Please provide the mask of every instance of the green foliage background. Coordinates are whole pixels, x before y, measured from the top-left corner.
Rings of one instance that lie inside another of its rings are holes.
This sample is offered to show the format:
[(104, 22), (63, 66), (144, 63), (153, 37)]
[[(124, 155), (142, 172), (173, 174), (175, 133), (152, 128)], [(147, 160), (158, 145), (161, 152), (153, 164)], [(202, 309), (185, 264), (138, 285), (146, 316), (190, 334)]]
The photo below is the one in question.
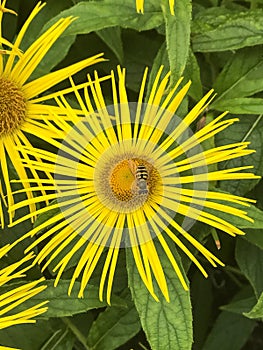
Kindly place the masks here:
[[(258, 152), (248, 158), (232, 160), (218, 167), (233, 167), (252, 164), (256, 174), (262, 175), (263, 171), (263, 0), (236, 1), (232, 0), (175, 0), (175, 16), (170, 15), (168, 0), (145, 0), (144, 15), (136, 13), (135, 0), (101, 0), (94, 1), (48, 0), (44, 9), (32, 24), (22, 44), (22, 51), (58, 18), (69, 16), (78, 17), (55, 44), (34, 73), (34, 78), (97, 53), (104, 52), (108, 61), (95, 66), (101, 75), (107, 74), (119, 64), (127, 68), (127, 84), (131, 101), (136, 101), (141, 77), (146, 66), (151, 68), (148, 91), (152, 82), (152, 78), (160, 65), (164, 65), (164, 71), (172, 70), (171, 83), (183, 75), (185, 81), (192, 80), (189, 98), (181, 109), (182, 115), (212, 87), (218, 94), (206, 114), (207, 121), (225, 110), (240, 118), (240, 122), (220, 133), (212, 142), (217, 145), (250, 140), (250, 147)], [(215, 184), (219, 190), (256, 199), (258, 204), (250, 209), (250, 215), (255, 218), (255, 224), (245, 223), (231, 217), (231, 222), (244, 230), (247, 236), (234, 239), (221, 232), (217, 232), (223, 248), (217, 252), (211, 233), (214, 229), (201, 225), (196, 225), (192, 232), (221, 259), (227, 264), (225, 268), (213, 269), (203, 261), (209, 273), (207, 281), (182, 255), (182, 262), (190, 283), (190, 295), (183, 290), (165, 257), (161, 256), (170, 289), (171, 301), (169, 305), (160, 297), (160, 302), (156, 303), (146, 290), (132, 262), (130, 254), (122, 252), (117, 269), (111, 307), (98, 301), (99, 269), (90, 283), (84, 299), (77, 299), (77, 286), (71, 296), (67, 296), (68, 280), (70, 273), (54, 289), (51, 269), (46, 275), (48, 288), (33, 300), (50, 300), (48, 312), (33, 325), (16, 326), (0, 331), (0, 339), (3, 344), (28, 350), (72, 349), (81, 350), (145, 349), (162, 350), (218, 350), (259, 350), (263, 348), (263, 329), (261, 320), (263, 316), (263, 214), (263, 181), (238, 180)], [(33, 0), (9, 0), (7, 5), (18, 13), (18, 17), (5, 14), (3, 36), (12, 41), (25, 19), (37, 2)], [(2, 244), (15, 240), (30, 229), (31, 223), (27, 222), (12, 229), (5, 229), (0, 233)], [(24, 242), (17, 247), (0, 263), (1, 268), (21, 257), (28, 242)], [(29, 274), (28, 279), (32, 280), (41, 276), (40, 270), (36, 267)], [(76, 83), (85, 81), (87, 69), (75, 77)], [(31, 299), (25, 306), (33, 305)], [(89, 67), (91, 75), (94, 67)], [(17, 215), (25, 215), (21, 210)], [(107, 97), (107, 85), (104, 92)]]

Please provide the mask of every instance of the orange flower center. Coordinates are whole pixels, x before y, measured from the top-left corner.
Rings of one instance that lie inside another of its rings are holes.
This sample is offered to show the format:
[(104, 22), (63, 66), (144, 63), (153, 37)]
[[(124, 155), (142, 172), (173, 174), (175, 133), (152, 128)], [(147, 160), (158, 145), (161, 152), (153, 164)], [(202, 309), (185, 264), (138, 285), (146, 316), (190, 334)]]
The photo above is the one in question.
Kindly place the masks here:
[(26, 100), (22, 92), (15, 84), (15, 83), (0, 76), (0, 137), (6, 135), (11, 134), (20, 128), (24, 122), (26, 118)]
[(160, 181), (160, 176), (156, 169), (150, 163), (145, 160), (137, 158), (130, 159), (125, 159), (116, 164), (111, 173), (109, 179), (110, 186), (113, 193), (119, 201), (129, 201), (134, 198), (141, 198), (145, 201), (149, 194), (153, 192), (156, 185), (158, 178)]
[(110, 178), (109, 180), (112, 191), (117, 198), (121, 201), (129, 201), (132, 197), (133, 196), (132, 191), (132, 187), (135, 180), (134, 174), (132, 172), (129, 166), (128, 160), (123, 160), (115, 166), (111, 173)]
[(95, 168), (94, 177), (94, 185), (97, 196), (104, 205), (113, 211), (125, 213), (130, 213), (141, 207), (148, 202), (158, 200), (162, 197), (163, 186), (160, 174), (151, 162), (143, 158), (138, 158), (133, 154), (130, 155), (126, 154), (120, 154), (115, 157), (110, 156), (106, 152), (100, 159)]

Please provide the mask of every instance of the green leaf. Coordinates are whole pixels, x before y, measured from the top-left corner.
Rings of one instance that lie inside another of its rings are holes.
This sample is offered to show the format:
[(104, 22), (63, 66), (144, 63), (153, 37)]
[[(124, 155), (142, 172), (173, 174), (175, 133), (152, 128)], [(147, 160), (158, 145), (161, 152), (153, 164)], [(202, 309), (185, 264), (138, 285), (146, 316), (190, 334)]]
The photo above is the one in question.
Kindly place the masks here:
[(247, 98), (243, 97), (245, 98), (239, 98), (225, 99), (218, 101), (217, 101), (213, 104), (213, 108), (220, 111), (227, 111), (233, 114), (263, 114), (263, 99), (261, 98)]
[(250, 218), (254, 219), (254, 222), (251, 223), (251, 222), (243, 220), (243, 219), (235, 217), (231, 222), (232, 222), (232, 224), (236, 225), (241, 228), (251, 228), (255, 229), (259, 228), (263, 228), (263, 212), (259, 209), (253, 205), (250, 206), (250, 207), (246, 209), (247, 213), (247, 214)]
[(74, 344), (75, 344), (78, 339), (76, 336), (68, 326), (66, 322), (67, 318), (53, 318), (48, 320), (48, 323), (51, 325), (53, 333), (50, 336), (46, 338), (45, 342), (42, 343), (40, 349), (43, 350), (58, 350), (73, 349)]
[(49, 320), (37, 320), (37, 322), (33, 324), (25, 324), (13, 326), (2, 330), (0, 330), (1, 347), (2, 344), (20, 349), (29, 350), (68, 350), (73, 348), (73, 345), (76, 341), (76, 337), (64, 323), (59, 319), (51, 319)]
[(90, 329), (88, 334), (87, 343), (90, 349), (99, 350), (113, 350), (117, 348), (121, 345), (125, 343), (135, 335), (138, 333), (141, 327), (139, 317), (134, 305), (131, 300), (130, 293), (127, 288), (121, 295), (127, 302), (127, 307), (123, 308), (113, 307), (107, 307), (105, 311), (99, 315), (97, 319), (93, 323)]
[(63, 11), (49, 22), (46, 24), (45, 28), (49, 26), (59, 19), (69, 16), (79, 17), (65, 32), (64, 35), (86, 34), (95, 31), (110, 27), (119, 26), (125, 28), (132, 28), (140, 31), (147, 30), (157, 27), (163, 23), (163, 18), (161, 13), (157, 12), (151, 13), (148, 12), (143, 15), (137, 15), (135, 8), (135, 4), (133, 0), (128, 0), (124, 2), (120, 0), (116, 0), (114, 2), (107, 0), (96, 2), (80, 2), (68, 9)]
[(189, 90), (189, 94), (195, 101), (199, 101), (202, 97), (203, 93), (201, 78), (200, 74), (200, 70), (196, 57), (191, 49), (189, 49), (189, 53), (188, 58), (185, 69), (184, 74), (185, 81), (191, 80), (192, 82), (191, 86)]
[(110, 27), (112, 28), (108, 28), (102, 29), (96, 32), (96, 33), (105, 43), (114, 53), (121, 64), (123, 63), (124, 56), (121, 35), (121, 29), (118, 27)]
[(263, 73), (262, 46), (257, 46), (252, 48), (247, 48), (237, 51), (228, 61), (222, 71), (218, 76), (213, 87), (218, 95), (211, 107), (217, 106), (217, 104), (221, 101), (244, 97), (252, 95), (263, 90), (263, 78), (262, 80)]
[(260, 296), (256, 305), (248, 312), (244, 313), (245, 316), (252, 319), (263, 318), (263, 291)]
[[(246, 115), (240, 117), (240, 121), (232, 125), (218, 134), (215, 139), (216, 141), (216, 146), (222, 146), (227, 144), (245, 141), (250, 141), (248, 148), (257, 151), (249, 155), (249, 157), (241, 157), (225, 162), (221, 162), (219, 165), (219, 169), (232, 168), (248, 165), (253, 165), (254, 169), (247, 170), (261, 176), (263, 172), (263, 162), (262, 145), (261, 141), (263, 137), (263, 122), (262, 117), (250, 116), (244, 116)], [(221, 190), (230, 192), (234, 194), (243, 196), (251, 190), (257, 184), (259, 180), (251, 179), (244, 180), (234, 180), (222, 181), (219, 183)]]
[[(133, 30), (123, 30), (122, 36), (123, 40), (124, 52), (124, 63), (125, 67), (129, 67), (126, 74), (126, 86), (134, 91), (138, 92), (140, 89), (142, 78), (146, 67), (151, 67), (153, 63), (153, 58), (157, 53), (161, 44), (162, 40), (161, 36), (156, 35), (154, 40), (150, 37), (145, 32), (139, 33)], [(147, 50), (144, 48), (147, 47)]]
[[(202, 96), (202, 85), (200, 75), (200, 70), (195, 56), (190, 48), (189, 54), (184, 73), (184, 80), (181, 85), (181, 86), (190, 80), (192, 81), (189, 91), (189, 95), (195, 100), (199, 100)], [(147, 85), (147, 90), (146, 99), (148, 98), (154, 82), (154, 80), (158, 71), (161, 66), (165, 66), (160, 77), (164, 77), (168, 73), (169, 69), (167, 64), (168, 60), (168, 56), (166, 46), (164, 42), (160, 48), (154, 60), (150, 75), (149, 81)]]
[[(40, 295), (33, 299), (40, 301), (45, 300), (49, 300), (48, 307), (48, 311), (42, 316), (47, 317), (60, 317), (69, 316), (89, 310), (102, 307), (106, 305), (106, 302), (100, 302), (98, 296), (98, 287), (90, 285), (88, 285), (85, 291), (85, 298), (82, 299), (77, 297), (80, 286), (80, 282), (75, 282), (73, 290), (70, 296), (68, 296), (68, 289), (70, 281), (62, 280), (59, 283), (57, 287), (54, 287), (54, 281), (49, 280), (45, 282), (48, 286)], [(41, 296), (41, 299), (38, 297)]]
[[(161, 249), (159, 244), (155, 244), (167, 281), (170, 298), (170, 303), (166, 302), (163, 296), (158, 291), (155, 283), (155, 290), (160, 302), (155, 301), (146, 288), (139, 274), (134, 261), (133, 255), (131, 250), (127, 249), (127, 264), (129, 284), (134, 302), (140, 317), (142, 326), (152, 350), (158, 350), (163, 349), (167, 350), (171, 349), (190, 350), (192, 346), (192, 318), (190, 298), (189, 292), (186, 292), (183, 288), (165, 253)], [(169, 244), (177, 261), (180, 264), (179, 256), (175, 252), (174, 244)]]
[[(17, 310), (20, 308), (24, 310), (44, 301), (49, 301), (48, 305), (47, 303), (48, 308), (47, 312), (40, 316), (41, 318), (60, 317), (71, 316), (75, 314), (81, 313), (92, 309), (101, 308), (107, 305), (103, 300), (103, 302), (99, 301), (99, 291), (98, 287), (90, 284), (86, 287), (85, 292), (85, 298), (78, 298), (78, 292), (80, 288), (80, 282), (76, 281), (72, 292), (70, 296), (68, 296), (68, 289), (70, 280), (60, 280), (57, 286), (58, 287), (54, 287), (54, 280), (48, 280), (43, 283), (48, 287), (39, 294), (24, 302), (23, 305), (16, 309)], [(126, 306), (125, 301), (121, 300), (119, 297), (113, 296), (111, 300), (113, 305)], [(2, 287), (1, 290), (2, 291), (10, 290), (10, 284), (6, 287)], [(15, 287), (17, 284), (12, 285)]]
[(247, 215), (255, 221), (251, 223), (251, 222), (243, 220), (243, 219), (236, 217), (235, 216), (233, 220), (231, 220), (231, 223), (236, 225), (242, 229), (245, 228), (251, 228), (255, 229), (260, 228), (258, 229), (263, 228), (263, 212), (259, 209), (253, 205), (249, 206), (251, 207), (244, 209), (247, 211)]
[[(44, 57), (40, 62), (34, 72), (31, 74), (30, 79), (31, 80), (35, 79), (44, 75), (48, 73), (59, 63), (65, 58), (71, 46), (74, 42), (76, 37), (74, 36), (65, 36), (59, 38), (50, 49)], [(77, 62), (72, 62), (75, 63)]]
[[(53, 217), (60, 214), (61, 211), (58, 205), (57, 207), (49, 210), (37, 216), (37, 218), (34, 223), (34, 228), (35, 228), (39, 226)], [(58, 203), (56, 199), (49, 203), (47, 207), (51, 206)], [(42, 230), (38, 232), (41, 232), (45, 229)]]
[(191, 13), (192, 11), (191, 0), (177, 0), (175, 3), (175, 16), (171, 16), (168, 1), (164, 3), (166, 4), (162, 8), (164, 15), (166, 31), (166, 42), (169, 61), (170, 69), (172, 73), (171, 78), (171, 84), (174, 84), (182, 75), (184, 71), (188, 57), (189, 52), (190, 36)]
[(213, 327), (207, 338), (205, 343), (202, 348), (202, 350), (215, 350), (219, 349), (230, 350), (240, 350), (244, 344), (245, 344), (257, 323), (248, 319), (241, 315), (236, 314), (225, 311), (220, 313), (220, 314), (213, 325)]
[[(67, 0), (59, 1), (54, 2), (53, 0), (47, 0), (45, 5), (30, 24), (25, 36), (24, 36), (20, 47), (23, 51), (29, 47), (36, 39), (36, 38), (40, 36), (40, 33), (43, 33), (46, 28), (44, 29), (45, 24), (54, 17), (58, 15), (62, 11), (71, 6), (71, 0)], [(32, 4), (30, 5), (30, 11), (33, 7)], [(26, 3), (21, 6), (26, 7)], [(28, 11), (29, 13), (29, 8)]]
[(263, 228), (263, 212), (259, 209), (252, 205), (250, 207), (246, 207), (232, 203), (231, 204), (232, 207), (244, 210), (247, 212), (247, 216), (255, 220), (253, 221), (255, 222), (251, 222), (239, 217), (232, 215), (229, 213), (213, 210), (207, 208), (205, 211), (214, 215), (232, 224), (233, 225), (242, 229), (250, 228), (251, 229), (259, 229)]
[[(73, 326), (73, 327), (77, 328), (80, 333), (85, 339), (85, 343), (86, 345), (86, 341), (87, 335), (95, 318), (96, 318), (98, 313), (99, 313), (99, 315), (102, 310), (101, 309), (97, 311), (99, 312), (95, 312), (92, 310), (89, 311), (84, 313), (76, 314), (72, 317), (68, 317), (66, 322), (64, 322), (68, 325), (69, 321)], [(64, 321), (66, 319), (64, 318), (60, 319)]]
[(157, 74), (161, 66), (164, 66), (162, 71), (161, 78), (163, 78), (169, 71), (168, 56), (167, 52), (166, 45), (164, 42), (159, 49), (154, 59), (152, 68), (149, 77), (148, 83), (147, 85), (146, 100), (148, 100)]
[(19, 349), (24, 349), (37, 350), (41, 349), (43, 344), (50, 338), (51, 338), (54, 332), (49, 322), (43, 320), (39, 320), (34, 324), (18, 325), (0, 330), (0, 337), (1, 341), (0, 346), (1, 348), (1, 345), (18, 348)]
[(253, 288), (257, 299), (263, 291), (263, 278), (262, 280), (263, 272), (263, 251), (259, 248), (253, 245), (247, 241), (239, 238), (236, 245), (236, 253), (235, 251), (236, 260), (242, 272), (249, 281)]
[(213, 8), (213, 11), (207, 11), (199, 12), (194, 21), (193, 28), (193, 50), (196, 52), (208, 52), (232, 50), (242, 48), (248, 46), (258, 45), (263, 43), (263, 10), (261, 9), (238, 12), (236, 11), (225, 10), (220, 12), (218, 8)]
[(210, 328), (211, 320), (213, 313), (214, 292), (212, 282), (211, 276), (206, 279), (199, 271), (195, 271), (193, 278), (191, 280), (191, 296), (193, 311), (193, 320), (194, 342), (194, 348), (198, 349), (202, 349), (202, 345), (204, 342), (207, 333)]
[(250, 310), (256, 304), (257, 300), (255, 296), (254, 292), (251, 286), (250, 285), (246, 285), (239, 290), (237, 292), (231, 301), (226, 305), (221, 306), (220, 309), (226, 311), (234, 313), (234, 314), (243, 315)]
[[(232, 299), (229, 304), (219, 307), (224, 310), (219, 315), (216, 320), (211, 322), (213, 315), (210, 316), (210, 320), (209, 324), (211, 329), (211, 323), (213, 327), (205, 342), (205, 346), (201, 345), (198, 349), (207, 349), (211, 350), (224, 349), (233, 349), (229, 346), (234, 346), (234, 349), (240, 349), (247, 339), (252, 331), (252, 329), (256, 324), (252, 322), (247, 322), (243, 315), (244, 311), (249, 310), (255, 301), (255, 297), (252, 289), (250, 286), (246, 286), (238, 290)], [(216, 289), (213, 290), (214, 297), (214, 301), (218, 296), (222, 301), (222, 291), (215, 297)], [(238, 334), (240, 326), (242, 331), (243, 329), (246, 334), (239, 336)], [(234, 342), (231, 339), (233, 331), (233, 337), (238, 336), (238, 340)], [(230, 311), (234, 315), (232, 316), (230, 315)], [(205, 304), (202, 308), (206, 308)], [(226, 343), (230, 341), (230, 345)], [(206, 291), (203, 292), (206, 296)], [(205, 299), (205, 296), (200, 298)], [(226, 285), (225, 288), (229, 288)], [(199, 322), (201, 323), (199, 317)], [(230, 322), (233, 321), (233, 324)]]
[(255, 245), (259, 248), (263, 250), (263, 232), (262, 228), (261, 230), (249, 229), (247, 229), (245, 230), (246, 234), (244, 237), (247, 241)]
[(247, 298), (232, 302), (226, 305), (220, 307), (221, 310), (223, 310), (241, 315), (244, 314), (245, 311), (249, 311), (251, 308), (251, 307), (255, 305), (256, 301), (255, 295)]

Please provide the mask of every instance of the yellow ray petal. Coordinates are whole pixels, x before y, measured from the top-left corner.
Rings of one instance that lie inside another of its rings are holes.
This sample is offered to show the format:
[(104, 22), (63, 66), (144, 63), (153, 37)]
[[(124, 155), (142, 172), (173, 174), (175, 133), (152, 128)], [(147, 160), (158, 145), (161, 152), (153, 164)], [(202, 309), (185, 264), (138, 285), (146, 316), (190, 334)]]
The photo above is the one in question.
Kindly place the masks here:
[[(31, 99), (37, 96), (44, 91), (48, 90), (50, 87), (54, 86), (60, 82), (73, 75), (82, 69), (93, 64), (104, 61), (104, 60), (101, 56), (104, 54), (99, 54), (94, 56), (61, 69), (50, 73), (35, 80), (24, 85), (23, 90), (27, 99)], [(51, 99), (52, 95), (48, 96), (45, 96), (45, 99)], [(36, 101), (38, 102), (41, 100), (37, 99)]]
[[(16, 52), (18, 50), (22, 40), (30, 24), (34, 18), (42, 9), (45, 5), (45, 3), (41, 4), (39, 1), (23, 25), (18, 34), (15, 41), (13, 48), (14, 52)], [(14, 63), (15, 55), (11, 55), (8, 59), (5, 66), (3, 74), (6, 76), (10, 75), (10, 73), (12, 69)]]

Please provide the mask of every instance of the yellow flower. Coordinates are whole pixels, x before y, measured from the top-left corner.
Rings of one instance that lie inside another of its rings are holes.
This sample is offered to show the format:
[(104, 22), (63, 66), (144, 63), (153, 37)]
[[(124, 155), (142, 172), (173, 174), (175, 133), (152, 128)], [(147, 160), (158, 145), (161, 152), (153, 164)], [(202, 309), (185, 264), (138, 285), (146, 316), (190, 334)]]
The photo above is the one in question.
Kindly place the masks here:
[[(144, 13), (144, 0), (136, 0), (136, 8), (138, 13)], [(175, 14), (174, 12), (174, 8), (175, 0), (169, 0), (169, 5), (171, 14), (173, 15)]]
[[(38, 285), (46, 279), (42, 278), (38, 280), (19, 285), (11, 285), (10, 288), (5, 291), (0, 293), (0, 330), (11, 326), (28, 323), (33, 323), (37, 322), (33, 318), (47, 311), (47, 307), (45, 305), (48, 301), (41, 302), (29, 308), (19, 311), (15, 311), (16, 308), (22, 306), (24, 302), (43, 291), (47, 287), (44, 285)], [(25, 272), (30, 269), (32, 265), (24, 267), (17, 271), (15, 271), (26, 262), (32, 259), (33, 254), (29, 254), (22, 259), (0, 270), (0, 290), (3, 285), (9, 286), (7, 283), (16, 279), (19, 279), (25, 276)], [(13, 244), (9, 244), (1, 248), (0, 249), (0, 259), (2, 259), (10, 250), (16, 242)], [(0, 345), (0, 349), (11, 349), (6, 347)]]
[[(30, 77), (50, 48), (72, 22), (74, 19), (69, 17), (58, 21), (42, 34), (36, 41), (32, 43), (24, 53), (19, 50), (19, 46), (26, 33), (31, 22), (43, 7), (45, 4), (38, 3), (25, 22), (17, 36), (15, 42), (12, 44), (2, 37), (2, 23), (3, 13), (12, 11), (5, 8), (6, 0), (0, 2), (0, 45), (4, 44), (12, 50), (0, 50), (0, 164), (2, 175), (2, 186), (0, 186), (0, 200), (7, 192), (7, 203), (12, 205), (13, 199), (10, 181), (10, 171), (9, 162), (10, 160), (19, 178), (23, 179), (27, 179), (27, 174), (20, 160), (21, 155), (17, 148), (23, 145), (32, 146), (28, 138), (28, 134), (32, 134), (48, 141), (50, 137), (56, 137), (56, 131), (52, 126), (52, 121), (55, 113), (58, 115), (62, 114), (57, 106), (42, 103), (52, 99), (61, 92), (45, 94), (42, 98), (41, 94), (47, 91), (52, 87), (84, 68), (98, 62), (102, 61), (101, 54), (89, 58), (65, 68), (52, 72), (34, 80), (29, 81)], [(22, 183), (27, 189), (27, 195), (29, 199), (33, 196), (27, 182)], [(2, 204), (0, 204), (0, 225), (3, 224)], [(33, 176), (38, 177), (37, 173), (33, 171)], [(35, 207), (31, 205), (30, 209), (35, 211)]]
[[(56, 285), (72, 258), (78, 260), (69, 288), (69, 294), (76, 279), (82, 275), (79, 297), (83, 297), (84, 290), (105, 248), (107, 253), (101, 276), (99, 298), (102, 299), (105, 285), (107, 280), (106, 297), (109, 304), (118, 255), (122, 246), (132, 250), (135, 262), (141, 277), (152, 296), (157, 300), (153, 284), (153, 275), (166, 300), (170, 300), (165, 275), (154, 242), (159, 241), (184, 288), (189, 288), (165, 238), (170, 237), (196, 265), (206, 277), (206, 272), (197, 259), (183, 243), (178, 234), (188, 240), (213, 266), (224, 264), (187, 232), (196, 220), (219, 229), (233, 236), (244, 234), (241, 230), (216, 215), (211, 214), (209, 210), (226, 213), (252, 221), (244, 211), (233, 207), (234, 202), (247, 207), (252, 200), (209, 190), (208, 183), (220, 180), (257, 178), (254, 174), (240, 171), (251, 168), (250, 166), (210, 172), (207, 167), (225, 160), (247, 155), (255, 151), (247, 149), (247, 141), (214, 148), (204, 151), (201, 146), (202, 143), (238, 120), (238, 118), (224, 119), (226, 113), (222, 114), (194, 134), (189, 127), (207, 107), (214, 91), (209, 91), (190, 111), (183, 120), (174, 115), (190, 87), (190, 82), (179, 88), (182, 78), (167, 94), (170, 72), (161, 80), (162, 67), (158, 72), (146, 103), (142, 103), (147, 77), (147, 69), (143, 77), (137, 103), (129, 103), (125, 83), (125, 70), (118, 68), (118, 85), (112, 71), (112, 106), (106, 105), (97, 73), (94, 83), (84, 89), (85, 102), (76, 90), (76, 96), (86, 118), (79, 118), (63, 97), (60, 102), (61, 108), (66, 107), (71, 121), (70, 125), (57, 120), (57, 127), (61, 132), (62, 144), (54, 140), (53, 145), (60, 148), (58, 155), (42, 150), (22, 149), (29, 156), (42, 159), (43, 163), (26, 158), (24, 162), (30, 169), (41, 170), (55, 174), (54, 180), (48, 178), (43, 186), (40, 182), (35, 190), (54, 190), (49, 195), (23, 201), (12, 206), (11, 211), (33, 202), (38, 203), (47, 200), (53, 201), (49, 206), (37, 210), (34, 214), (48, 214), (47, 218), (39, 222), (39, 225), (23, 237), (39, 235), (35, 242), (25, 251), (29, 251), (43, 241), (47, 242), (34, 261), (40, 263), (47, 259), (44, 268), (50, 265), (59, 254), (64, 256), (53, 270), (57, 272)], [(30, 218), (33, 214), (29, 214), (15, 222), (18, 223)]]

